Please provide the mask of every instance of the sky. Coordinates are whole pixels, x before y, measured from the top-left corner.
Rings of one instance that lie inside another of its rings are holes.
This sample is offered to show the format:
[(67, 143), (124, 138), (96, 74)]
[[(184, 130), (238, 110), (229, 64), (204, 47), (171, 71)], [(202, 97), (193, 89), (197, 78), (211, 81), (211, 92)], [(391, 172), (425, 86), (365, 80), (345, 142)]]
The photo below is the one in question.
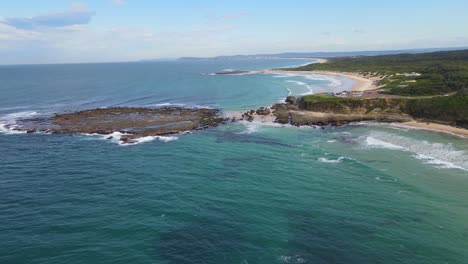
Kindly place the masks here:
[(149, 59), (186, 57), (206, 57), (224, 55), (294, 52), (385, 50), (420, 48), (468, 47), (468, 0), (411, 0), (360, 0), (319, 0), (268, 0), (237, 0), (233, 1), (219, 0), (169, 0), (80, 0), (76, 1), (56, 0), (1, 0), (0, 5), (0, 64), (72, 63), (130, 61)]

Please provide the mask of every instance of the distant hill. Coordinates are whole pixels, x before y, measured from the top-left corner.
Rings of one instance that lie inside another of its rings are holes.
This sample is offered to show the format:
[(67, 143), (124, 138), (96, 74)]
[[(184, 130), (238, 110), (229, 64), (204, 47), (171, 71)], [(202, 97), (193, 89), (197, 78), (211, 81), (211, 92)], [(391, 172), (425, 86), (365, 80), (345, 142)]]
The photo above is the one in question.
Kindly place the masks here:
[(283, 58), (308, 58), (317, 57), (321, 58), (340, 57), (370, 56), (402, 54), (407, 53), (415, 54), (432, 52), (441, 51), (447, 51), (464, 49), (468, 47), (459, 47), (455, 48), (440, 48), (418, 49), (391, 50), (373, 51), (364, 51), (342, 52), (320, 52), (300, 53), (288, 52), (290, 53), (268, 54), (240, 55), (226, 56), (220, 56), (207, 58), (189, 57), (183, 57), (178, 60), (201, 60), (205, 59), (228, 60), (255, 59)]

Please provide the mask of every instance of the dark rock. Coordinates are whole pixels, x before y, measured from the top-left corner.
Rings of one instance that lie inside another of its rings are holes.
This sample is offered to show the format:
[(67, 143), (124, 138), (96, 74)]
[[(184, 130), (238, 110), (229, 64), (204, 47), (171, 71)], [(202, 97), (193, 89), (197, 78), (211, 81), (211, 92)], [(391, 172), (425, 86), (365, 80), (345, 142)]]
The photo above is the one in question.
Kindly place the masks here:
[(293, 96), (288, 96), (285, 101), (287, 103), (295, 105), (297, 104), (297, 98)]
[(259, 115), (268, 115), (272, 112), (271, 111), (269, 108), (261, 107), (260, 108), (256, 110), (256, 114)]

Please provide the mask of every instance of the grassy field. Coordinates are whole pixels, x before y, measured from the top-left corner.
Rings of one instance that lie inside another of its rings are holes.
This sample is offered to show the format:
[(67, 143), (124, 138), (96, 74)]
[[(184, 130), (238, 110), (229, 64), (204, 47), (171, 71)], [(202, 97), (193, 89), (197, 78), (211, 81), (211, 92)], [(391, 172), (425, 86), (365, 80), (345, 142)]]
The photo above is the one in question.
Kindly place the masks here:
[[(390, 94), (410, 96), (433, 95), (440, 95), (452, 93), (464, 94), (468, 94), (468, 50), (463, 50), (459, 51), (449, 51), (419, 54), (406, 54), (362, 57), (352, 57), (334, 58), (328, 59), (328, 63), (318, 64), (313, 64), (288, 70), (308, 71), (317, 70), (352, 72), (357, 72), (368, 75), (380, 76), (384, 77), (380, 84), (385, 86), (381, 92)], [(417, 73), (421, 76), (406, 76), (405, 73)]]

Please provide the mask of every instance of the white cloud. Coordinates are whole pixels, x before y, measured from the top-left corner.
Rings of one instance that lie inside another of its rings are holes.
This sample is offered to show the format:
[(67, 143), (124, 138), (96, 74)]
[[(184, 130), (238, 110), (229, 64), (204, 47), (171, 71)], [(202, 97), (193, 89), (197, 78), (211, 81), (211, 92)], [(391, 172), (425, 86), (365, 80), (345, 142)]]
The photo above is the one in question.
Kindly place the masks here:
[(18, 29), (14, 27), (0, 22), (0, 40), (8, 41), (17, 40), (37, 40), (42, 38), (43, 36), (40, 32), (30, 31), (31, 30)]
[(20, 29), (32, 29), (40, 27), (62, 27), (66, 26), (88, 24), (91, 20), (95, 13), (87, 8), (86, 4), (79, 2), (72, 2), (71, 5), (71, 9), (68, 10), (54, 11), (30, 17), (11, 17), (3, 18), (0, 23), (14, 27)]

